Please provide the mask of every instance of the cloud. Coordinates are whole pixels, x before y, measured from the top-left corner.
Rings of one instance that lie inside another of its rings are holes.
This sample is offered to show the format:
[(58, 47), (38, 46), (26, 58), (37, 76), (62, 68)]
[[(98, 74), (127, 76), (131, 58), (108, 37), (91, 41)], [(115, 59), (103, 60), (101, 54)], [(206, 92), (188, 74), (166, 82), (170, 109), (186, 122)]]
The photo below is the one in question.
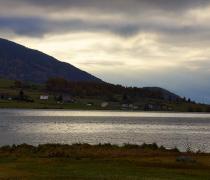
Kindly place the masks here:
[(44, 19), (36, 18), (29, 18), (23, 17), (19, 18), (13, 17), (0, 17), (0, 29), (7, 30), (11, 31), (18, 35), (20, 35), (27, 36), (25, 35), (32, 36), (41, 36), (45, 33), (49, 32), (49, 30), (47, 26), (46, 25), (46, 21), (42, 20)]
[(110, 66), (114, 67), (119, 66), (124, 66), (125, 64), (125, 62), (116, 61), (112, 61), (108, 60), (107, 61), (103, 60), (96, 60), (98, 61), (94, 60), (88, 60), (88, 62), (86, 61), (80, 62), (79, 64), (87, 66), (100, 66), (105, 67), (103, 66), (107, 66), (111, 67)]
[(138, 30), (138, 26), (134, 25), (124, 24), (115, 24), (117, 25), (107, 23), (105, 22), (97, 23), (99, 22), (92, 22), (84, 21), (76, 19), (73, 19), (65, 21), (49, 20), (44, 18), (42, 19), (34, 17), (24, 18), (26, 17), (0, 17), (0, 29), (6, 29), (11, 31), (19, 35), (28, 36), (38, 36), (36, 37), (42, 36), (49, 33), (54, 33), (77, 32), (84, 31), (82, 32), (101, 31), (110, 32), (125, 36), (131, 35), (137, 32)]
[[(60, 33), (80, 31), (87, 32), (95, 32), (100, 31), (113, 33), (117, 35), (128, 37), (144, 32), (156, 33), (164, 40), (169, 42), (173, 41), (178, 43), (184, 38), (186, 42), (192, 42), (191, 40), (197, 37), (197, 41), (201, 38), (205, 40), (209, 35), (210, 27), (207, 22), (200, 23), (195, 21), (194, 17), (189, 15), (188, 12), (194, 9), (198, 9), (210, 5), (210, 2), (203, 0), (175, 0), (177, 1), (159, 0), (152, 1), (144, 0), (117, 0), (113, 1), (95, 0), (62, 0), (58, 1), (54, 0), (19, 0), (15, 1), (11, 0), (0, 0), (0, 14), (2, 14), (0, 21), (0, 29), (7, 29), (20, 35), (37, 36), (41, 36), (52, 33)], [(8, 11), (7, 8), (14, 9), (14, 11)]]
[(14, 0), (0, 0), (0, 33), (6, 38), (17, 41), (55, 56), (59, 59), (63, 59), (98, 76), (106, 81), (121, 83), (127, 85), (136, 85), (140, 86), (155, 85), (167, 88), (183, 95), (188, 94), (192, 97), (202, 98), (202, 96), (209, 97), (210, 103), (210, 94), (204, 90), (210, 88), (207, 81), (210, 74), (210, 66), (209, 62), (210, 56), (209, 48), (210, 44), (210, 26), (209, 22), (210, 18), (210, 1), (206, 0)]
[(207, 59), (196, 59), (190, 60), (184, 63), (188, 69), (195, 72), (200, 72), (198, 71), (202, 72), (207, 75), (210, 73), (210, 62), (209, 58)]
[(170, 24), (166, 22), (142, 21), (137, 22), (139, 23), (123, 21), (118, 23), (105, 21), (104, 22), (78, 19), (77, 18), (66, 20), (57, 20), (45, 18), (35, 17), (5, 17), (1, 16), (0, 19), (0, 30), (8, 30), (13, 32), (19, 35), (28, 36), (35, 36), (39, 37), (48, 34), (66, 33), (73, 32), (108, 32), (112, 33), (116, 35), (127, 37), (135, 36), (141, 33), (146, 33), (157, 34), (161, 40), (167, 43), (171, 43), (180, 44), (187, 43), (188, 45), (192, 45), (201, 42), (206, 41), (206, 43), (209, 43), (210, 31), (210, 26), (207, 24), (201, 25), (199, 26), (191, 24), (188, 25), (184, 24)]
[[(170, 11), (173, 10), (177, 11), (189, 9), (190, 8), (207, 6), (206, 5), (210, 3), (206, 0), (174, 0), (176, 1), (160, 0), (151, 1), (145, 0), (116, 0), (112, 1), (98, 0), (59, 0), (60, 1), (54, 0), (17, 0), (17, 3), (25, 3), (29, 5), (35, 5), (40, 7), (58, 9), (80, 8), (81, 9), (93, 9), (113, 11), (119, 10), (124, 11), (130, 11), (139, 9), (144, 10), (152, 9), (152, 10), (156, 9), (165, 11), (166, 10)], [(13, 1), (11, 0), (2, 0), (5, 1)]]

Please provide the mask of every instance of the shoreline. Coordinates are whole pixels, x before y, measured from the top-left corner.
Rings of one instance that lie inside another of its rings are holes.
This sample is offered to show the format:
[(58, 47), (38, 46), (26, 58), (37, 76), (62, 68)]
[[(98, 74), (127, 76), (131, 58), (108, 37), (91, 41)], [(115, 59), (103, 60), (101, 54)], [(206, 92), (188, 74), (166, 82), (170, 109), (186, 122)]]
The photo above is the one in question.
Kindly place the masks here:
[[(46, 143), (34, 145), (25, 143), (17, 144), (5, 145), (1, 145), (0, 148), (0, 157), (4, 152), (8, 152), (12, 154), (14, 153), (15, 155), (16, 150), (20, 151), (20, 149), (28, 151), (32, 153), (36, 153), (41, 150), (39, 149), (43, 147), (46, 151), (45, 147), (47, 147), (52, 150), (53, 148), (57, 148), (61, 150), (68, 150), (75, 149), (79, 151), (83, 148), (88, 149), (96, 148), (101, 149), (105, 148), (106, 149), (116, 150), (116, 149), (124, 151), (129, 150), (136, 150), (140, 152), (151, 151), (155, 151), (163, 153), (175, 153), (187, 155), (210, 155), (210, 152), (205, 152), (200, 150), (194, 151), (189, 149), (189, 150), (184, 151), (178, 150), (180, 149), (175, 146), (174, 148), (167, 148), (162, 145), (158, 145), (158, 144), (154, 142), (154, 143), (131, 144), (127, 143), (122, 144), (100, 143), (96, 144), (82, 143), (74, 143), (70, 144), (60, 143)], [(24, 155), (24, 154), (25, 153), (21, 154)]]
[(26, 108), (10, 107), (0, 107), (0, 110), (31, 110), (47, 110), (51, 111), (55, 110), (64, 111), (78, 111), (92, 112), (90, 111), (99, 112), (115, 112), (132, 113), (151, 113), (155, 114), (156, 113), (171, 114), (175, 113), (180, 114), (210, 114), (210, 112), (197, 112), (181, 111), (145, 111), (139, 110), (141, 111), (135, 110), (129, 110), (107, 109), (85, 109), (63, 108)]

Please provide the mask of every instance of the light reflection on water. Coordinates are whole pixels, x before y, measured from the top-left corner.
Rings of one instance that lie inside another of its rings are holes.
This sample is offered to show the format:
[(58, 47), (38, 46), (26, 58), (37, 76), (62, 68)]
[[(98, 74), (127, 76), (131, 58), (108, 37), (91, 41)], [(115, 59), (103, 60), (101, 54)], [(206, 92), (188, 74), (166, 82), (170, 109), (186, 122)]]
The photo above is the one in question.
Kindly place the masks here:
[(210, 118), (210, 114), (206, 113), (173, 113), (149, 112), (134, 112), (114, 111), (80, 111), (60, 110), (14, 110), (8, 109), (6, 110), (2, 110), (0, 111), (1, 115), (17, 116), (19, 115), (22, 116), (35, 116), (33, 115), (40, 116), (54, 116), (58, 117), (61, 116), (61, 117), (65, 116), (69, 117), (70, 116), (74, 116), (78, 117), (79, 116), (83, 116), (88, 117), (86, 116), (97, 117), (144, 117), (167, 117), (186, 118)]
[(168, 148), (172, 148), (176, 146), (183, 151), (189, 146), (194, 150), (200, 149), (201, 150), (210, 152), (210, 114), (180, 113), (148, 113), (142, 112), (138, 113), (132, 112), (119, 112), (85, 111), (39, 110), (0, 110), (0, 145), (28, 143), (34, 145), (46, 143), (63, 143), (67, 144), (78, 143), (88, 143), (92, 144), (107, 143), (117, 144), (121, 145), (125, 143), (139, 144), (146, 143), (151, 143), (155, 142)]

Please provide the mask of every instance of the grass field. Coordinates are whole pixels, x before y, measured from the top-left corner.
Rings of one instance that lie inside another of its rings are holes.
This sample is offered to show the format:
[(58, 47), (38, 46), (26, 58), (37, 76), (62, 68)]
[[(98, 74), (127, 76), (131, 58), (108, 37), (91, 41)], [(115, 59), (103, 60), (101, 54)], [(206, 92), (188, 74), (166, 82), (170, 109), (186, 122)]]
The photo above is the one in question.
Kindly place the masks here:
[[(122, 147), (107, 145), (102, 145), (92, 146), (83, 144), (77, 145), (43, 145), (36, 147), (25, 145), (9, 147), (4, 147), (0, 149), (0, 179), (156, 179), (154, 180), (163, 179), (177, 179), (175, 180), (199, 179), (203, 180), (210, 179), (210, 154), (192, 153), (181, 153), (175, 150), (167, 150), (163, 148), (158, 148), (154, 145), (134, 146), (129, 145)], [(190, 157), (194, 161), (186, 162), (177, 162), (176, 158), (181, 156)]]

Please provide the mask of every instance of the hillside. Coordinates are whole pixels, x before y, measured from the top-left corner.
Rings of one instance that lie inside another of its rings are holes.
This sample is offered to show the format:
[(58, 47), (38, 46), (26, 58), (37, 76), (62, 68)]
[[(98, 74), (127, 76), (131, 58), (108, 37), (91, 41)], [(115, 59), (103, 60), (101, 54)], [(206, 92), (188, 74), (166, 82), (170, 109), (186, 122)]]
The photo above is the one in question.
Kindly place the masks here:
[[(32, 83), (23, 84), (17, 81), (8, 80), (0, 78), (0, 108), (21, 108), (28, 109), (26, 108), (35, 109), (66, 109), (89, 110), (113, 110), (146, 111), (165, 111), (188, 112), (210, 112), (210, 106), (208, 105), (195, 103), (180, 97), (160, 88), (138, 88), (126, 87), (104, 83), (70, 82), (63, 81), (65, 85), (64, 87), (60, 81), (50, 80), (45, 84), (30, 84)], [(40, 99), (41, 95), (47, 96), (47, 99)], [(168, 94), (170, 96), (166, 98)]]
[(95, 77), (90, 74), (79, 69), (75, 67), (70, 64), (62, 62), (54, 58), (36, 50), (30, 49), (23, 46), (10, 41), (4, 39), (0, 39), (0, 77), (18, 80), (39, 83), (43, 83), (49, 78), (56, 77), (60, 77), (64, 78), (68, 80), (81, 81), (90, 81), (101, 82), (101, 80)]

